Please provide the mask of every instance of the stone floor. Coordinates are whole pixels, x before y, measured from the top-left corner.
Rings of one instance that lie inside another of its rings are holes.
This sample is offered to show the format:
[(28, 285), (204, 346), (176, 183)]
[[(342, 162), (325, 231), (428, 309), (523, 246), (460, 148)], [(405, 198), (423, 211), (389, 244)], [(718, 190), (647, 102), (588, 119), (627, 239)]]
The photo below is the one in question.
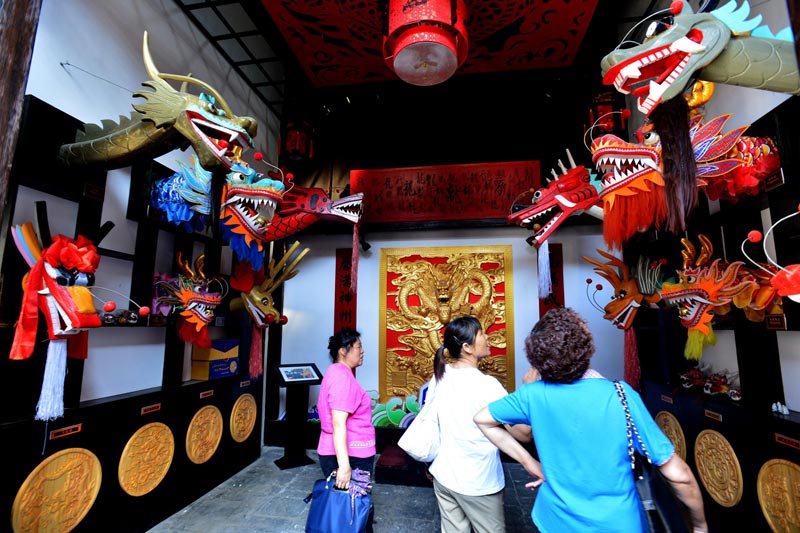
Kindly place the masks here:
[[(317, 463), (281, 470), (273, 462), (283, 456), (284, 448), (264, 447), (259, 459), (199, 499), (151, 529), (149, 533), (268, 533), (304, 531), (309, 505), (303, 501), (309, 494), (315, 480), (322, 476)], [(396, 533), (411, 532), (430, 533), (439, 531), (439, 513), (432, 487), (382, 483), (379, 472), (372, 492), (375, 508), (374, 533)], [(529, 516), (535, 493), (523, 486), (531, 479), (518, 463), (504, 463), (506, 478), (505, 506), (507, 531), (511, 533), (536, 531)], [(308, 457), (316, 461), (316, 453), (308, 450)]]

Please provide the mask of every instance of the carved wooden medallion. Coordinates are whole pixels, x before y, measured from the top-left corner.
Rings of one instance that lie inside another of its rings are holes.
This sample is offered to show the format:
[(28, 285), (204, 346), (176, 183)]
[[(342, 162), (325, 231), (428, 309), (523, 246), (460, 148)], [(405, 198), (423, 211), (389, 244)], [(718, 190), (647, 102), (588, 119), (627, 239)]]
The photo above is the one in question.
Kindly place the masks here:
[(191, 420), (186, 437), (186, 449), (187, 455), (191, 461), (197, 464), (202, 464), (209, 460), (216, 451), (221, 439), (223, 424), (223, 419), (220, 411), (216, 406), (208, 405), (199, 409)]
[(98, 494), (102, 479), (102, 471), (100, 461), (91, 451), (83, 448), (70, 448), (58, 452), (44, 459), (31, 473), (20, 487), (12, 507), (12, 528), (16, 533), (27, 532), (49, 531), (65, 533), (75, 528), (90, 510)]
[(704, 430), (698, 436), (695, 443), (695, 461), (699, 476), (705, 488), (716, 502), (725, 507), (731, 507), (737, 504), (741, 499), (743, 491), (743, 478), (740, 464), (732, 447), (723, 435), (713, 430)]
[(257, 414), (257, 407), (255, 399), (251, 393), (245, 393), (238, 398), (233, 406), (230, 418), (230, 430), (232, 438), (239, 443), (243, 442), (250, 436), (255, 425)]
[(759, 471), (757, 482), (757, 490), (759, 502), (763, 513), (772, 530), (777, 533), (800, 533), (800, 466), (787, 460), (779, 459), (773, 459), (764, 463)]
[(174, 454), (174, 440), (172, 432), (164, 423), (154, 422), (145, 425), (135, 432), (128, 441), (121, 455), (118, 470), (118, 477), (121, 488), (128, 494), (132, 496), (141, 496), (150, 492), (159, 485), (166, 475), (171, 464)]
[(660, 411), (655, 417), (655, 421), (664, 433), (670, 440), (675, 448), (675, 452), (683, 459), (686, 460), (686, 443), (684, 434), (681, 426), (677, 418), (672, 414), (666, 411)]

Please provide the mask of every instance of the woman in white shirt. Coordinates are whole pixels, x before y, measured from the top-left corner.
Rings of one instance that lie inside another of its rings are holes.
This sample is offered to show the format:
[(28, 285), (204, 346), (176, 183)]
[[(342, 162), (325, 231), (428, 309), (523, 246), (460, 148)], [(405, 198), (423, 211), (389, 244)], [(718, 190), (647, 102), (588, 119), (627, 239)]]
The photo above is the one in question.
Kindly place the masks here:
[[(477, 533), (496, 533), (505, 531), (503, 500), (505, 480), (498, 449), (486, 438), (473, 421), (474, 415), (491, 402), (506, 396), (507, 392), (496, 378), (485, 374), (478, 367), (478, 361), (490, 355), (488, 338), (477, 318), (469, 315), (452, 319), (445, 328), (443, 345), (437, 350), (434, 362), (434, 394), (437, 402), (441, 437), (440, 451), (429, 470), (434, 479), (434, 488), (441, 515), (441, 532), (446, 533), (469, 533), (472, 529)], [(509, 428), (516, 438), (527, 442), (531, 440), (530, 426), (519, 425)], [(445, 352), (452, 362), (446, 365)]]

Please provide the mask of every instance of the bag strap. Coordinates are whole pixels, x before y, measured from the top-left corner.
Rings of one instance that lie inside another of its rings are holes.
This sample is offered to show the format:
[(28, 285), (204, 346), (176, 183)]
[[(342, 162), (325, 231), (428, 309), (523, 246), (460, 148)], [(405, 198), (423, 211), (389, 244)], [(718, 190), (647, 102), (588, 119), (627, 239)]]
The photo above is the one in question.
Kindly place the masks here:
[(631, 415), (623, 386), (617, 379), (613, 381), (625, 413), (628, 444), (628, 452), (631, 462), (631, 468), (635, 470), (635, 458), (633, 442), (633, 436), (635, 436), (641, 448), (642, 452), (648, 463), (653, 464), (648, 452), (646, 446), (642, 440)]

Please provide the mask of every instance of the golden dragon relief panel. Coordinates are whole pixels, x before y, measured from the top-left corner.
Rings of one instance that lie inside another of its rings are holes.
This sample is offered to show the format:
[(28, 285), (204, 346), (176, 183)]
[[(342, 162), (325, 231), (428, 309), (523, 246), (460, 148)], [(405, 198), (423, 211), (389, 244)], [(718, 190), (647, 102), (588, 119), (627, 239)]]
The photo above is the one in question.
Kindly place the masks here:
[(380, 355), (381, 359), (380, 384), (381, 401), (418, 394), (419, 388), (432, 377), (435, 353), (441, 344), (443, 328), (454, 317), (470, 314), (478, 318), (489, 338), (491, 356), (480, 362), (480, 369), (496, 378), (509, 390), (513, 390), (513, 319), (511, 246), (480, 246), (474, 247), (390, 248), (381, 250)]

